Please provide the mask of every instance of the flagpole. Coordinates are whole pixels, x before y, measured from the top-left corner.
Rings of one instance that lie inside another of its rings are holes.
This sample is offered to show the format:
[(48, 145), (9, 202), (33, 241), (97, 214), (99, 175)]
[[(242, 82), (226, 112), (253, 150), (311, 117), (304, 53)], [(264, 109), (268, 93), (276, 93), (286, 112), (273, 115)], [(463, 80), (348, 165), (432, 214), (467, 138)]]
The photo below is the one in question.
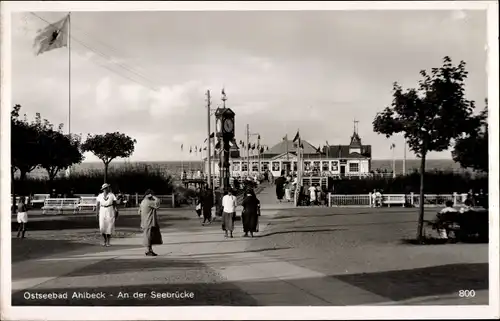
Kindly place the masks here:
[[(68, 136), (72, 135), (71, 134), (71, 12), (69, 12), (68, 15), (68, 69)], [(71, 174), (71, 166), (69, 166), (68, 169), (68, 176), (72, 175)]]
[(68, 131), (70, 135), (71, 133), (71, 12), (69, 12), (68, 17), (68, 60), (69, 64), (68, 75), (68, 86), (69, 84), (68, 93), (68, 104), (69, 102), (68, 109)]

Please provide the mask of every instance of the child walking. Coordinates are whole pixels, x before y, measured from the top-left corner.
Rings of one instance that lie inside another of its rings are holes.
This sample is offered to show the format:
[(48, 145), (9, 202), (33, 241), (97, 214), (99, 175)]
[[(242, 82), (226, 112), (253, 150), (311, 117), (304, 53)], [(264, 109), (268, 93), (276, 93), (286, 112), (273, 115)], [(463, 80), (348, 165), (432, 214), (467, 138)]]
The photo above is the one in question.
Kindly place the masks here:
[(28, 221), (28, 215), (27, 211), (28, 211), (27, 207), (25, 203), (25, 197), (21, 195), (17, 208), (17, 221), (19, 225), (17, 236), (18, 237), (25, 238), (26, 226), (26, 225)]

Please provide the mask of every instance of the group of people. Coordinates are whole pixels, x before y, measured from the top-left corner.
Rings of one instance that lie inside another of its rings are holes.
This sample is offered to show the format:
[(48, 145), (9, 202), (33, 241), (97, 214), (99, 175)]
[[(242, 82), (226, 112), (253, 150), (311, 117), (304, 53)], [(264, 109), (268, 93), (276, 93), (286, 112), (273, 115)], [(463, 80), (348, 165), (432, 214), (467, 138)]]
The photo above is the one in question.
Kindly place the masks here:
[[(157, 256), (151, 247), (154, 245), (163, 244), (157, 212), (160, 206), (160, 202), (153, 191), (149, 189), (145, 192), (143, 199), (139, 205), (138, 213), (141, 218), (140, 226), (143, 232), (143, 244), (147, 249), (145, 253), (146, 256)], [(99, 230), (103, 238), (103, 246), (108, 247), (110, 246), (111, 237), (115, 229), (115, 223), (118, 218), (119, 213), (118, 208), (118, 198), (111, 192), (110, 185), (106, 183), (101, 186), (101, 192), (97, 197), (96, 215), (99, 223)]]
[[(244, 193), (244, 197), (241, 205), (243, 209), (242, 212), (242, 218), (244, 237), (252, 236), (253, 238), (255, 232), (258, 232), (258, 218), (260, 215), (260, 203), (254, 191), (251, 187), (247, 187)], [(225, 191), (221, 201), (221, 208), (222, 212), (221, 219), (221, 223), (222, 229), (226, 238), (233, 238), (234, 224), (236, 217), (236, 210), (238, 206), (237, 197), (230, 188), (228, 191)], [(196, 206), (196, 211), (199, 217), (203, 216), (203, 220), (202, 225), (211, 224), (212, 222), (212, 209), (214, 205), (214, 196), (211, 189), (204, 189), (199, 192), (198, 202)]]

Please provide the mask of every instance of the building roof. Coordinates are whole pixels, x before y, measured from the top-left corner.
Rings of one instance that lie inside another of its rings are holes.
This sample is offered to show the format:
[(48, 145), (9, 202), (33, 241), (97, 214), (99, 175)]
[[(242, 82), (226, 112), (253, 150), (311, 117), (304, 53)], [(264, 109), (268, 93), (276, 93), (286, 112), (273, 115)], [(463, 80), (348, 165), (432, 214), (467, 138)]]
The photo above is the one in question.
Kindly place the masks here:
[(350, 154), (350, 149), (357, 146), (343, 145), (337, 145), (335, 146), (323, 147), (323, 154), (329, 157), (334, 158), (362, 158), (364, 157), (371, 158), (371, 145), (361, 145), (359, 148), (361, 149), (361, 153), (354, 152)]
[[(272, 154), (271, 158), (272, 157), (286, 153), (287, 151), (290, 152), (296, 153), (298, 145), (298, 142), (294, 142), (291, 140), (282, 140), (282, 141), (263, 153), (263, 155), (267, 156), (268, 157)], [(312, 145), (306, 141), (302, 140), (302, 144), (304, 148), (304, 154), (313, 154), (317, 153), (317, 148)]]

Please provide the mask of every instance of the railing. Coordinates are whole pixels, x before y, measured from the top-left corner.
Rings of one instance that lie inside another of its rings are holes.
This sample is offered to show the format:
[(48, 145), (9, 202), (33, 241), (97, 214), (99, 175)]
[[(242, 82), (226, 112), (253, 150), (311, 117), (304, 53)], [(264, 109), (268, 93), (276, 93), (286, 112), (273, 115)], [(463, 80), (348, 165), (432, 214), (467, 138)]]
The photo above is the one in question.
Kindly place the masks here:
[[(156, 196), (160, 201), (160, 207), (164, 207), (166, 206), (164, 205), (169, 205), (165, 207), (167, 207), (175, 208), (177, 204), (176, 203), (175, 193), (170, 195), (156, 195)], [(143, 196), (136, 193), (135, 196), (135, 205), (138, 206), (142, 200)]]
[[(370, 207), (374, 206), (374, 200), (372, 197), (372, 193), (367, 194), (347, 195), (343, 195), (328, 193), (328, 205), (331, 207), (335, 206), (338, 207), (350, 206), (357, 207)], [(434, 194), (428, 194), (424, 195), (424, 207), (444, 207), (447, 200), (448, 201), (452, 201), (454, 206), (459, 206), (464, 204), (467, 194), (460, 194), (455, 193), (451, 194), (444, 194), (440, 195)], [(396, 205), (402, 205), (408, 204), (413, 207), (418, 207), (420, 204), (420, 196), (417, 194), (411, 193), (409, 194), (390, 194), (382, 195), (382, 204), (387, 206)]]

